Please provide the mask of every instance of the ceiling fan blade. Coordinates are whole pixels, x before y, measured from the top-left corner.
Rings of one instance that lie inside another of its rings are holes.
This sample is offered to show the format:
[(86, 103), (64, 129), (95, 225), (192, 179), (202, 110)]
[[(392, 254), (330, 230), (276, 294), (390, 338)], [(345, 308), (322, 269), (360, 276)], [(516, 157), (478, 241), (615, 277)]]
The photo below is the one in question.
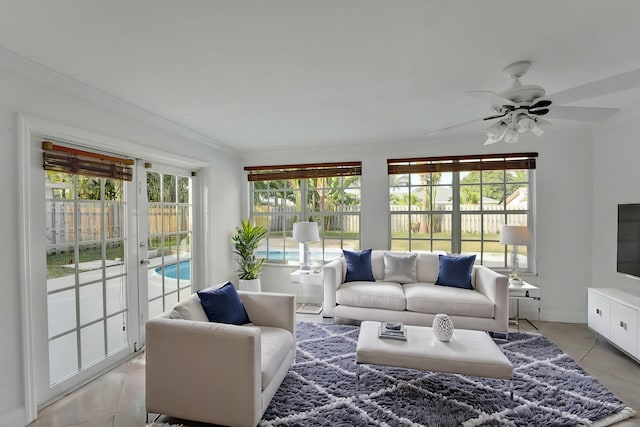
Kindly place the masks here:
[(600, 121), (608, 119), (620, 111), (619, 109), (613, 108), (566, 106), (553, 106), (547, 117), (552, 118), (568, 120), (589, 121)]
[(428, 133), (426, 136), (430, 136), (446, 131), (459, 127), (467, 125), (476, 122), (481, 121), (484, 119), (482, 118), (478, 118), (480, 119), (476, 119), (460, 123), (447, 127), (436, 130)]
[(640, 86), (640, 69), (637, 70), (585, 84), (573, 88), (558, 92), (544, 98), (549, 100), (555, 105), (565, 104), (581, 100), (630, 89), (635, 88)]
[(476, 98), (484, 100), (490, 102), (492, 106), (496, 106), (500, 107), (506, 105), (517, 106), (517, 104), (510, 100), (505, 98), (498, 94), (490, 91), (467, 91), (465, 93)]
[(509, 114), (509, 112), (505, 112), (505, 113), (500, 114), (483, 118), (482, 120), (486, 121), (504, 117), (508, 114)]
[(540, 99), (538, 100), (537, 100), (532, 104), (528, 107), (529, 111), (548, 107), (550, 106), (552, 102), (547, 99)]
[(550, 110), (547, 108), (542, 108), (531, 111), (530, 109), (529, 113), (531, 114), (541, 116), (539, 115), (544, 115), (548, 114)]

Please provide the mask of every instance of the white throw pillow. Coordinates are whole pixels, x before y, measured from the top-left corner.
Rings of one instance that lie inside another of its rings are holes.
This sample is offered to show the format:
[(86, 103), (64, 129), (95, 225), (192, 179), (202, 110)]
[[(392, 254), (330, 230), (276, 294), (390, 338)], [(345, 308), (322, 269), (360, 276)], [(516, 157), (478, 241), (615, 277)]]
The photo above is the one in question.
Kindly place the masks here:
[(409, 283), (416, 283), (416, 264), (417, 254), (413, 253), (409, 254), (394, 254), (385, 252), (384, 257), (385, 271), (383, 280), (387, 282), (394, 282), (402, 284)]

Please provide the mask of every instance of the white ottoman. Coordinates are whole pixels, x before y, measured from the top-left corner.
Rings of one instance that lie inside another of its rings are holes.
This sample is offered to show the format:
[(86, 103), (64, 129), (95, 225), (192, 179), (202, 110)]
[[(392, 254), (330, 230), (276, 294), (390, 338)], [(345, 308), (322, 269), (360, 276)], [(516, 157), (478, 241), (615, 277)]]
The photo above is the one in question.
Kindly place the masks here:
[[(361, 325), (355, 356), (357, 364), (368, 364), (381, 365), (458, 374), (511, 380), (513, 376), (513, 367), (509, 360), (486, 332), (456, 329), (450, 341), (446, 342), (438, 341), (431, 327), (411, 326), (405, 326), (407, 333), (407, 341), (390, 340), (377, 338), (380, 322), (364, 321)], [(356, 390), (359, 385), (359, 367), (357, 367), (356, 379), (357, 383)]]

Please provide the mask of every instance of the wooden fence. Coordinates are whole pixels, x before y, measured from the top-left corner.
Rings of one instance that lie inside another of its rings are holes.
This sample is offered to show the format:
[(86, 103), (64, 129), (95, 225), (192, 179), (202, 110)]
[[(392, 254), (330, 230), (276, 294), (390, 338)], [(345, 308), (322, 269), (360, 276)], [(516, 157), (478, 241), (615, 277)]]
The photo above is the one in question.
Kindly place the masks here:
[[(505, 211), (501, 205), (483, 205), (483, 214), (462, 214), (461, 223), (462, 232), (478, 234), (483, 230), (485, 234), (498, 234), (505, 221)], [(267, 212), (266, 208), (263, 212), (269, 214), (254, 217), (256, 224), (261, 225), (271, 231), (292, 230), (292, 224), (299, 220), (299, 211), (294, 207), (271, 207)], [(323, 222), (320, 227), (326, 230), (341, 230), (345, 232), (360, 232), (360, 222), (359, 215), (354, 215), (360, 211), (360, 206), (346, 206), (343, 210), (344, 214), (322, 214)], [(390, 205), (390, 212), (404, 212), (391, 215), (391, 232), (408, 232), (411, 228), (415, 233), (424, 228), (421, 222), (430, 220), (429, 216), (424, 214), (408, 212), (409, 207), (405, 205)], [(446, 204), (436, 205), (436, 210), (450, 212), (431, 215), (432, 223), (427, 225), (435, 232), (451, 232), (452, 226), (451, 204)], [(519, 213), (510, 213), (506, 211), (511, 225), (527, 225), (527, 214)], [(462, 211), (480, 211), (480, 205), (465, 205), (460, 207)], [(496, 213), (487, 213), (487, 211), (496, 211)]]
[[(106, 239), (118, 238), (123, 235), (124, 219), (124, 205), (117, 203), (104, 203), (104, 219), (100, 203), (82, 203), (78, 205), (78, 213), (79, 225), (74, 228), (74, 203), (59, 201), (48, 201), (46, 209), (46, 228), (48, 245), (62, 245), (74, 243), (74, 229), (78, 233), (78, 242), (89, 241), (97, 241), (102, 239), (102, 228), (104, 224), (105, 234)], [(154, 235), (182, 232), (187, 232), (190, 228), (190, 206), (173, 206), (151, 205), (149, 209), (149, 234)]]

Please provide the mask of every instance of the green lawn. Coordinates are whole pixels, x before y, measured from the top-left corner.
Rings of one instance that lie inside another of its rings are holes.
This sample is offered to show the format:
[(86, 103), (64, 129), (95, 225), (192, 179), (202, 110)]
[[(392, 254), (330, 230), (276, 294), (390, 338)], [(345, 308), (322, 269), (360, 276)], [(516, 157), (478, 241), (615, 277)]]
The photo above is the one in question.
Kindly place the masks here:
[[(47, 255), (47, 277), (50, 278), (62, 277), (74, 274), (74, 269), (69, 267), (64, 267), (67, 265), (74, 264), (74, 254), (71, 252), (66, 252), (62, 253)], [(92, 248), (81, 250), (79, 254), (80, 258), (79, 262), (84, 262), (98, 260), (102, 258), (102, 252), (101, 248)], [(123, 248), (117, 247), (115, 248), (107, 248), (106, 253), (107, 259), (124, 258)]]

